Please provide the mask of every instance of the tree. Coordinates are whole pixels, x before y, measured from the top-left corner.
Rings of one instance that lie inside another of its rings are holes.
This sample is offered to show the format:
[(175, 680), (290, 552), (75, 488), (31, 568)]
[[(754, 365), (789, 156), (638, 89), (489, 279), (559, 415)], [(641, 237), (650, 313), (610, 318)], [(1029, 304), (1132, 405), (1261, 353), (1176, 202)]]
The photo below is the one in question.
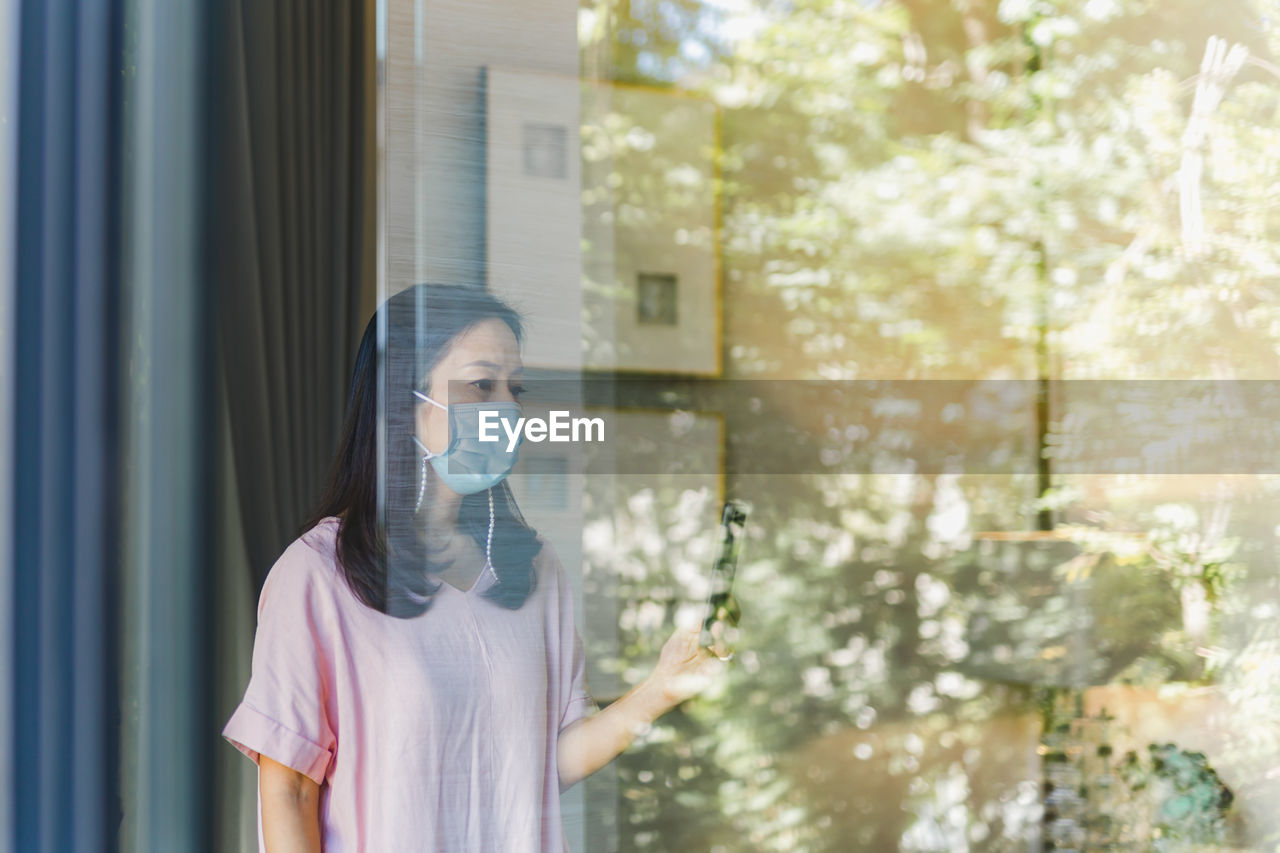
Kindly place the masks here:
[[(976, 1), (759, 0), (741, 3), (591, 4), (596, 57), (606, 51), (615, 79), (684, 87), (722, 107), (721, 225), (729, 379), (1270, 377), (1278, 373), (1280, 235), (1274, 201), (1280, 81), (1266, 68), (1280, 41), (1274, 2)], [(1021, 778), (990, 773), (1008, 757), (990, 744), (984, 759), (968, 759), (985, 726), (1035, 713), (1030, 680), (986, 667), (1013, 638), (989, 621), (991, 603), (1007, 592), (1009, 607), (1037, 606), (1023, 639), (1045, 649), (1077, 629), (1072, 614), (1102, 614), (1105, 601), (1141, 602), (1142, 626), (1117, 609), (1096, 652), (1105, 678), (1162, 652), (1155, 637), (1177, 614), (1176, 594), (1157, 573), (1140, 583), (1104, 562), (1086, 605), (1069, 590), (1029, 597), (1031, 587), (1060, 584), (1071, 549), (978, 549), (966, 531), (1028, 528), (1037, 513), (1042, 483), (1017, 478), (800, 475), (763, 484), (732, 479), (733, 487), (759, 502), (741, 593), (749, 647), (722, 698), (691, 704), (665, 731), (622, 759), (624, 849), (710, 849), (893, 849), (1021, 849), (1037, 829)], [(1258, 60), (1235, 73), (1202, 131), (1204, 168), (1195, 199), (1202, 227), (1194, 248), (1186, 241), (1187, 131), (1207, 38), (1212, 33)], [(823, 767), (786, 766), (810, 744), (853, 742), (876, 793), (822, 789)], [(651, 554), (624, 594), (624, 607), (638, 612), (657, 588), (671, 588), (670, 553)], [(660, 210), (671, 188), (631, 188), (621, 179), (612, 205)], [(644, 523), (659, 538), (677, 522), (675, 499), (658, 497)], [(765, 453), (777, 423), (732, 423)], [(628, 630), (627, 655), (655, 654), (657, 634)], [(1154, 499), (1138, 490), (1114, 511), (1141, 520)], [(1273, 593), (1272, 558), (1253, 554), (1252, 576)], [(1246, 527), (1271, 510), (1264, 501), (1234, 516)], [(1061, 508), (1057, 521), (1082, 520), (1085, 509)], [(884, 738), (839, 741), (873, 726)], [(947, 513), (963, 514), (968, 525), (948, 526)]]

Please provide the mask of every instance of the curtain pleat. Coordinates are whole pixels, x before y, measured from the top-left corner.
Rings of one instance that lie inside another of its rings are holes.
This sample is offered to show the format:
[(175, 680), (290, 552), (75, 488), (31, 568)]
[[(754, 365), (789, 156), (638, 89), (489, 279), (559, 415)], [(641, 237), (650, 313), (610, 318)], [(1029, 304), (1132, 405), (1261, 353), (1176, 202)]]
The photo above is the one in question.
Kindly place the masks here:
[(245, 538), (257, 588), (320, 495), (337, 442), (352, 359), (365, 319), (358, 314), (367, 261), (363, 217), (372, 211), (365, 182), (365, 125), (370, 92), (363, 1), (238, 0), (220, 5), (210, 138), (218, 176), (211, 190), (211, 261), (218, 277), (218, 359), (227, 391), (232, 445)]

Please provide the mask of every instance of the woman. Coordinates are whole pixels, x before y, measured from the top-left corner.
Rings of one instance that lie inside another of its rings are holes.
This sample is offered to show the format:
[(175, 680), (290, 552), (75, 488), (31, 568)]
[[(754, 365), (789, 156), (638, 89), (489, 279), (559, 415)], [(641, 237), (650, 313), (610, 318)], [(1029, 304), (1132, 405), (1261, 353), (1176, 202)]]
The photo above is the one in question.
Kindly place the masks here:
[[(331, 481), (317, 514), (272, 567), (260, 596), (251, 683), (222, 734), (259, 765), (259, 843), (265, 851), (541, 851), (565, 849), (559, 814), (559, 793), (609, 762), (658, 716), (698, 691), (719, 661), (699, 646), (697, 625), (673, 633), (648, 679), (603, 710), (590, 715), (581, 642), (575, 627), (571, 589), (555, 552), (524, 520), (504, 479), (515, 459), (503, 443), (476, 441), (478, 408), (519, 415), (521, 320), (508, 306), (480, 290), (421, 284), (397, 295), (384, 304), (385, 344), (380, 396), (378, 319), (371, 320), (359, 348), (344, 429)], [(380, 479), (380, 414), (385, 460), (385, 479)]]

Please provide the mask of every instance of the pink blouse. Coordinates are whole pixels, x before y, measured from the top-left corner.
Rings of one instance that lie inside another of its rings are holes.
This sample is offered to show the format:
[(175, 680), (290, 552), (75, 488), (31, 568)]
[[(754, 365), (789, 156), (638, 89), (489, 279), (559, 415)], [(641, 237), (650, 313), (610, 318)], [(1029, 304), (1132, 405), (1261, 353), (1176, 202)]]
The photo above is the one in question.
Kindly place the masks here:
[[(427, 612), (411, 620), (387, 616), (360, 603), (340, 576), (333, 549), (339, 520), (330, 517), (291, 544), (270, 571), (260, 597), (250, 683), (222, 734), (255, 763), (261, 753), (321, 783), (320, 816), (325, 853), (356, 851), (559, 851), (567, 849), (561, 826), (556, 748), (558, 734), (594, 706), (586, 690), (582, 644), (575, 628), (572, 590), (557, 555), (546, 540), (536, 560), (536, 587), (521, 609), (509, 610), (480, 596), (495, 581), (486, 571), (466, 593), (444, 583)], [(263, 848), (259, 797), (259, 845)]]

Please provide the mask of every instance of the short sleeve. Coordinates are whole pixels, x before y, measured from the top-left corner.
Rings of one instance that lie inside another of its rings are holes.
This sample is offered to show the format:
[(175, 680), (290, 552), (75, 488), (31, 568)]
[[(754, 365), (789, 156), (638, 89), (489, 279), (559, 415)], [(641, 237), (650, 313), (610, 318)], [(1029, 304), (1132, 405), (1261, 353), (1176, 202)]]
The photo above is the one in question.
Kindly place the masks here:
[(558, 689), (560, 700), (559, 733), (593, 711), (596, 705), (589, 693), (586, 681), (586, 666), (584, 646), (576, 624), (573, 588), (566, 571), (551, 546), (544, 541), (544, 548), (549, 554), (554, 563), (559, 630)]
[(318, 553), (300, 539), (287, 549), (270, 571), (260, 594), (250, 681), (241, 702), (222, 731), (224, 737), (257, 764), (261, 754), (305, 774), (319, 784), (323, 783), (336, 746), (336, 737), (326, 712), (332, 624), (318, 572)]

